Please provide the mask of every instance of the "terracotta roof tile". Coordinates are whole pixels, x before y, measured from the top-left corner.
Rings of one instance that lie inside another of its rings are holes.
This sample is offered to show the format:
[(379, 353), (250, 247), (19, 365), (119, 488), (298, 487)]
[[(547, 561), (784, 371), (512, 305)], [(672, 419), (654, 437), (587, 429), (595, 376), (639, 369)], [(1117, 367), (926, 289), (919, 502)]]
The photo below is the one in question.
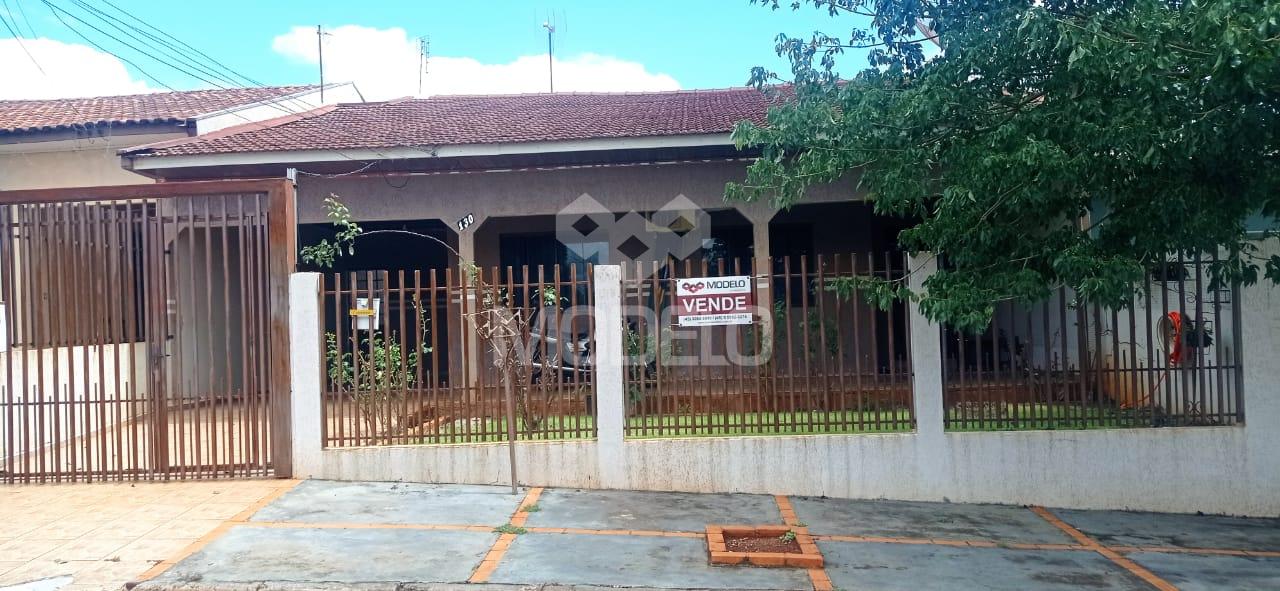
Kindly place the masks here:
[(398, 147), (560, 141), (600, 138), (622, 138), (727, 133), (741, 120), (763, 123), (769, 106), (780, 99), (778, 93), (767, 94), (751, 88), (640, 93), (580, 93), (444, 96), (375, 103), (346, 104), (305, 118), (216, 137), (194, 137), (165, 145), (139, 146), (125, 152), (157, 156), (307, 150), (381, 149)]
[(51, 130), (82, 126), (106, 124), (179, 122), (198, 116), (241, 105), (245, 105), (282, 97), (318, 87), (310, 85), (204, 90), (97, 97), (39, 100), (0, 100), (0, 133)]

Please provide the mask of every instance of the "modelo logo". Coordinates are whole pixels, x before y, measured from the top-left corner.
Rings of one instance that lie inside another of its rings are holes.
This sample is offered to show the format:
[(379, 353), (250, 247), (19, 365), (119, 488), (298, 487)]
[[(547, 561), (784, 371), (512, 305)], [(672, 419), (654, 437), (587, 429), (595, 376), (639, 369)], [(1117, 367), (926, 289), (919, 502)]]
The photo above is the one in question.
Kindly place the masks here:
[(699, 281), (695, 283), (686, 282), (681, 285), (682, 289), (692, 294), (695, 294), (704, 289), (724, 289), (737, 288), (739, 289), (747, 287), (747, 281), (740, 279), (732, 280), (709, 280)]

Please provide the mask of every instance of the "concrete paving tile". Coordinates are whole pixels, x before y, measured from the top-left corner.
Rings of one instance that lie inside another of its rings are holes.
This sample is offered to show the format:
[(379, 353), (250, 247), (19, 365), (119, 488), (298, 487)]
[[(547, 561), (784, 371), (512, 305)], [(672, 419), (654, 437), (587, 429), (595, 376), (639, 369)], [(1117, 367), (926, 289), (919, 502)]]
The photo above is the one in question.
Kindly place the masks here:
[(0, 560), (0, 576), (26, 563), (25, 561), (17, 560)]
[(714, 567), (709, 564), (704, 541), (693, 538), (610, 536), (532, 533), (518, 536), (490, 578), (490, 583), (588, 585), (630, 587), (716, 589), (811, 589), (809, 579), (804, 569), (776, 569), (742, 566)]
[(101, 527), (103, 523), (97, 522), (79, 521), (68, 518), (45, 525), (38, 529), (38, 536), (43, 539), (58, 540), (71, 540), (79, 538), (92, 531)]
[(498, 535), (493, 533), (405, 529), (346, 529), (264, 528), (238, 526), (162, 574), (156, 581), (171, 582), (240, 583), (247, 582), (313, 582), (350, 583), (373, 582), (465, 582)]
[(509, 488), (492, 486), (408, 484), (404, 483), (355, 483), (324, 481), (305, 481), (253, 516), (252, 521), (277, 521), (323, 523), (430, 524), (463, 524), (500, 525), (507, 522), (516, 509), (524, 494), (512, 495)]
[(1104, 544), (1126, 546), (1155, 546), (1280, 551), (1280, 519), (1238, 518), (1234, 517), (1111, 511), (1091, 511), (1054, 509), (1053, 512), (1066, 522)]
[(198, 538), (185, 538), (159, 539), (143, 537), (132, 541), (112, 553), (110, 557), (118, 558), (123, 561), (139, 560), (152, 561), (164, 561), (174, 557), (191, 544)]
[(42, 556), (42, 558), (67, 561), (95, 561), (107, 558), (126, 544), (127, 540), (95, 537), (90, 535), (69, 542), (54, 549)]
[(151, 503), (141, 506), (127, 515), (127, 517), (142, 520), (167, 520), (176, 518), (191, 510), (196, 504)]
[(73, 576), (80, 570), (86, 566), (85, 562), (75, 561), (33, 560), (0, 576), (0, 586), (9, 585), (14, 585), (42, 579), (64, 576)]
[(206, 502), (195, 506), (180, 516), (185, 519), (206, 519), (227, 520), (239, 514), (252, 504), (251, 502)]
[(224, 523), (224, 520), (199, 520), (179, 518), (165, 523), (147, 533), (147, 537), (156, 539), (197, 538), (205, 535)]
[(538, 501), (539, 511), (528, 514), (527, 526), (612, 530), (650, 530), (702, 532), (708, 524), (780, 524), (782, 519), (773, 497), (766, 495), (577, 490), (571, 489), (546, 489)]
[(27, 537), (21, 537), (0, 545), (0, 555), (9, 560), (29, 561), (44, 555), (57, 548), (71, 542), (67, 540), (55, 540)]
[(1014, 506), (937, 503), (873, 500), (857, 500), (803, 497), (792, 497), (791, 501), (800, 522), (807, 524), (810, 533), (821, 535), (855, 535), (859, 536), (959, 540), (977, 539), (1007, 542), (1057, 544), (1075, 542), (1060, 530), (1026, 508)]
[(1280, 588), (1280, 558), (1272, 558), (1151, 552), (1131, 553), (1128, 557), (1174, 585), (1182, 591), (1272, 591)]
[(875, 589), (880, 591), (1063, 591), (1087, 589), (1094, 591), (1145, 591), (1151, 588), (1143, 581), (1095, 552), (964, 548), (951, 546), (837, 542), (818, 542), (826, 562), (826, 570), (836, 589)]
[(145, 561), (122, 561), (115, 562), (102, 561), (87, 565), (76, 573), (73, 580), (76, 584), (98, 585), (103, 589), (117, 589), (151, 568), (154, 563)]
[(129, 518), (121, 518), (104, 524), (92, 531), (89, 535), (108, 538), (134, 539), (142, 536), (165, 524), (165, 521), (155, 520), (145, 520)]

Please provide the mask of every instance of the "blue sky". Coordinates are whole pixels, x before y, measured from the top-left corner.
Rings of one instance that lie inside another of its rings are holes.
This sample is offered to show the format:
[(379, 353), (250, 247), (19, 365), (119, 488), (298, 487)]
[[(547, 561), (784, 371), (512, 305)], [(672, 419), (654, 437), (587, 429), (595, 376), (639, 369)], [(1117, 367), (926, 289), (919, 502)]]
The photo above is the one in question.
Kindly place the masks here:
[[(314, 44), (313, 27), (319, 23), (336, 33), (326, 41), (325, 58), (329, 80), (354, 76), (381, 95), (405, 92), (395, 81), (415, 79), (414, 37), (427, 35), (439, 79), (428, 92), (531, 91), (532, 78), (519, 85), (514, 79), (533, 76), (533, 59), (516, 64), (520, 57), (541, 56), (545, 67), (546, 36), (540, 25), (551, 13), (557, 22), (556, 51), (565, 79), (558, 90), (627, 90), (724, 87), (744, 84), (753, 65), (786, 68), (772, 50), (776, 34), (807, 35), (813, 31), (844, 32), (854, 23), (846, 17), (833, 19), (815, 8), (769, 10), (742, 0), (617, 2), (609, 1), (508, 2), (406, 1), (324, 2), (223, 0), (216, 2), (180, 2), (156, 0), (110, 0), (116, 4), (252, 78), (268, 84), (309, 83), (318, 78), (313, 56), (306, 55)], [(72, 25), (120, 56), (134, 61), (167, 85), (182, 89), (205, 87), (209, 84), (183, 75), (68, 18)], [(14, 13), (25, 12), (38, 38), (80, 46), (88, 44), (56, 19), (41, 0), (4, 0)], [(10, 79), (27, 64), (16, 63), (12, 39), (0, 55), (0, 73)], [(40, 63), (61, 72), (58, 56), (35, 40), (28, 40)], [(63, 74), (83, 77), (73, 88), (110, 87), (107, 83), (94, 83), (105, 65), (86, 72)], [(136, 88), (164, 89), (131, 66), (123, 65)], [(480, 76), (508, 86), (472, 86), (465, 81)], [(83, 16), (74, 0), (48, 0)], [(103, 10), (111, 10), (102, 0), (81, 0)], [(849, 58), (849, 66), (862, 66), (860, 58)], [(506, 71), (481, 67), (511, 65)], [(0, 26), (0, 39), (12, 36)]]

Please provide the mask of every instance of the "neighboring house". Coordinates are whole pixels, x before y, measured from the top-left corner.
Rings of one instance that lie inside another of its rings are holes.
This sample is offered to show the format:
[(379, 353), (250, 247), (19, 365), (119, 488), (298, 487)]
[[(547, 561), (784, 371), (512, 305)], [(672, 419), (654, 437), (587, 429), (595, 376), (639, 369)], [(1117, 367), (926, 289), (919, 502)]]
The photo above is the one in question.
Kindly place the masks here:
[(326, 84), (323, 102), (319, 86), (313, 85), (223, 89), (64, 99), (0, 101), (0, 190), (132, 184), (147, 180), (120, 168), (116, 152), (122, 148), (215, 132), (228, 127), (308, 111), (325, 104), (363, 100), (352, 83)]
[[(230, 127), (286, 117), (339, 101), (357, 102), (363, 99), (352, 83), (326, 84), (322, 99), (319, 85), (240, 88), (65, 99), (0, 101), (0, 191), (140, 184), (151, 180), (119, 167), (118, 150), (146, 143), (217, 133)], [(12, 261), (12, 281), (0, 295), (0, 316), (0, 383), (10, 387), (14, 379), (29, 379), (22, 368), (38, 368), (50, 391), (62, 390), (70, 400), (86, 400), (95, 397), (118, 401), (130, 392), (145, 393), (149, 386), (145, 377), (123, 367), (145, 367), (146, 343), (139, 329), (130, 342), (96, 345), (99, 334), (87, 324), (68, 325), (55, 332), (33, 328), (38, 320), (10, 312), (38, 309), (22, 302), (52, 302), (60, 293), (39, 270), (59, 270), (86, 282), (87, 260), (74, 260), (72, 244), (94, 244), (105, 265), (109, 261), (120, 268), (134, 257), (112, 261), (104, 236), (86, 236), (73, 241), (52, 231), (30, 233), (11, 230)], [(41, 417), (45, 429), (14, 447), (22, 451), (78, 437), (99, 427), (82, 424), (55, 427), (56, 417)], [(129, 308), (106, 312), (107, 322), (116, 328), (129, 323), (141, 330), (142, 322), (131, 318)], [(115, 382), (98, 376), (90, 380), (85, 369), (98, 366), (123, 373)], [(93, 203), (83, 206), (99, 215), (120, 215), (120, 204)], [(43, 210), (52, 218), (73, 215), (64, 208)], [(183, 375), (203, 388), (213, 377)], [(140, 293), (141, 280), (134, 277), (134, 294)]]

